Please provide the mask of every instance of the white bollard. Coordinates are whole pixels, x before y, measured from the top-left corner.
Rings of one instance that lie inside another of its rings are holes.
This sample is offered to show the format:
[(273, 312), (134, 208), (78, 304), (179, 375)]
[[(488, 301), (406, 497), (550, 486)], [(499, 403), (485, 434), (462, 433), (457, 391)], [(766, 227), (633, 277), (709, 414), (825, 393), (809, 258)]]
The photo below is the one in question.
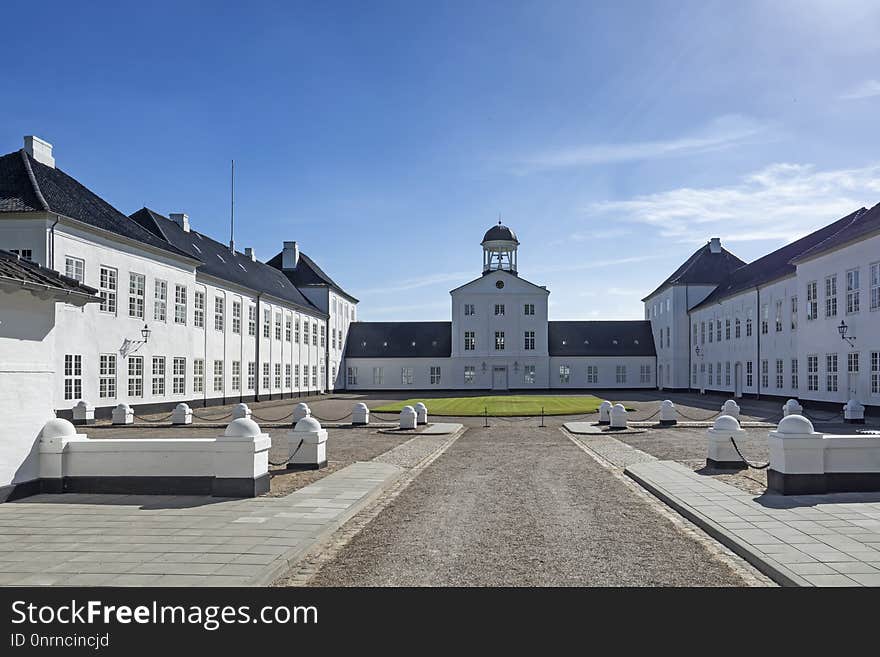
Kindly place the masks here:
[(236, 419), (250, 419), (252, 414), (250, 409), (247, 404), (243, 403), (238, 403), (233, 407), (231, 416), (233, 420)]
[(427, 408), (424, 403), (418, 402), (414, 407), (417, 414), (417, 424), (422, 425), (426, 425), (428, 422), (428, 413)]
[(306, 416), (297, 422), (293, 429), (287, 433), (288, 457), (287, 469), (319, 469), (327, 466), (326, 447), (328, 432), (323, 428), (318, 420), (310, 416)]
[(400, 413), (400, 422), (399, 429), (416, 429), (417, 425), (417, 413), (413, 407), (408, 405), (403, 407)]
[(784, 417), (791, 415), (803, 415), (803, 408), (796, 399), (789, 399), (782, 407)]
[(81, 399), (73, 408), (73, 425), (88, 425), (93, 424), (95, 420), (94, 415), (94, 406)]
[(611, 408), (610, 415), (610, 429), (615, 430), (627, 429), (627, 417), (628, 413), (623, 405), (618, 403)]
[(843, 407), (844, 415), (844, 420), (846, 423), (857, 424), (865, 424), (864, 415), (865, 407), (854, 399), (850, 399)]
[(212, 495), (223, 497), (253, 497), (268, 492), (270, 487), (268, 468), (269, 451), (271, 447), (271, 437), (263, 432), (257, 423), (248, 418), (239, 418), (231, 421), (222, 435), (214, 441), (214, 478), (212, 482)]
[(369, 425), (369, 409), (365, 403), (358, 403), (354, 405), (352, 412), (352, 425)]
[(610, 424), (610, 412), (612, 408), (612, 405), (610, 401), (605, 400), (600, 403), (599, 410), (599, 419), (598, 424), (603, 425)]
[(112, 424), (117, 425), (122, 425), (133, 424), (134, 420), (134, 415), (132, 407), (129, 405), (124, 403), (120, 403), (112, 410)]
[(671, 400), (665, 400), (661, 403), (660, 412), (660, 426), (672, 426), (677, 424), (677, 413), (674, 404)]
[(706, 466), (718, 469), (744, 469), (748, 466), (738, 454), (731, 440), (736, 440), (738, 445), (742, 444), (746, 434), (735, 417), (728, 415), (722, 415), (715, 420), (712, 428), (707, 430), (708, 444)]
[(72, 440), (85, 439), (86, 434), (77, 434), (74, 425), (67, 420), (60, 418), (52, 418), (43, 427), (40, 434), (39, 455), (39, 478), (40, 492), (47, 493), (63, 493), (63, 488), (65, 459), (64, 452), (66, 444)]
[(769, 432), (768, 442), (770, 458), (770, 464), (767, 473), (768, 488), (783, 494), (804, 494), (825, 492), (825, 442), (822, 434), (815, 432), (812, 423), (805, 417), (793, 414), (783, 418), (775, 431)]
[(293, 421), (294, 425), (301, 420), (306, 417), (311, 416), (311, 411), (307, 404), (303, 402), (299, 402), (294, 408), (293, 413)]
[(191, 408), (185, 403), (179, 403), (172, 412), (171, 421), (173, 425), (191, 425), (193, 416)]
[(738, 422), (740, 419), (740, 408), (736, 401), (732, 399), (727, 399), (723, 404), (721, 408), (721, 412), (722, 416), (725, 415), (735, 418)]

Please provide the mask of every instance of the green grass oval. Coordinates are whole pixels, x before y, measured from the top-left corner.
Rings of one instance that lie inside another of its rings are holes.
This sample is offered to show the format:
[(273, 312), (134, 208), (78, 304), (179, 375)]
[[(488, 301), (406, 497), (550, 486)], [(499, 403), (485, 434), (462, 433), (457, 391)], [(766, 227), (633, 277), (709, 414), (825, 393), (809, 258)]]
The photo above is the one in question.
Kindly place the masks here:
[(482, 416), (487, 409), (490, 416), (540, 416), (543, 408), (545, 415), (576, 415), (596, 412), (602, 400), (592, 396), (546, 396), (524, 395), (492, 395), (494, 396), (435, 398), (414, 398), (388, 404), (370, 409), (379, 413), (397, 413), (405, 406), (422, 402), (427, 406), (429, 415), (471, 417)]

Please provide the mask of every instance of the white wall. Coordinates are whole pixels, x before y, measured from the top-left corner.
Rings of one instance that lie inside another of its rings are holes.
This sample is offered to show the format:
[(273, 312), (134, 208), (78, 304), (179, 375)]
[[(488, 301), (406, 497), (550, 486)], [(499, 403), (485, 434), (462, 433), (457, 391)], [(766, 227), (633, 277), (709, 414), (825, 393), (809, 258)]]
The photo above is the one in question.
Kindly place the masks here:
[[(550, 358), (549, 388), (558, 389), (572, 388), (570, 389), (587, 388), (599, 389), (612, 388), (655, 388), (655, 357), (562, 357), (558, 356)], [(598, 383), (587, 382), (587, 366), (596, 366), (598, 371)], [(569, 366), (569, 383), (563, 383), (560, 372), (560, 366)], [(617, 382), (617, 366), (625, 367), (626, 381)], [(647, 380), (642, 382), (640, 369), (644, 366), (647, 370)]]

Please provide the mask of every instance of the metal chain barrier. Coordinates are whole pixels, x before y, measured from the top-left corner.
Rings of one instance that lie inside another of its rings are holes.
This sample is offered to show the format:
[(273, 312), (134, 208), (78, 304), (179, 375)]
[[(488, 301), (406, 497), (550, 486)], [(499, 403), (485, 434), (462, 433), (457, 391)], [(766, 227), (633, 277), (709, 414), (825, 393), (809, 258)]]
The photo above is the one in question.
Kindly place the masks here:
[(290, 461), (296, 455), (303, 444), (305, 439), (301, 439), (297, 447), (294, 451), (286, 460), (278, 462), (274, 462), (270, 460), (268, 461), (270, 465), (278, 467), (278, 466), (287, 465)]
[(676, 408), (676, 412), (681, 416), (686, 419), (693, 421), (702, 422), (708, 421), (717, 417), (721, 416), (721, 411), (716, 412), (709, 416), (705, 418), (697, 418), (687, 415)]
[(650, 420), (657, 416), (661, 411), (663, 407), (659, 408), (655, 411), (655, 412), (648, 416), (644, 418), (631, 420), (631, 421), (638, 422), (645, 422)]
[(205, 421), (218, 421), (226, 419), (232, 417), (232, 413), (231, 412), (222, 416), (214, 417), (209, 417), (198, 415), (194, 412), (192, 412), (193, 417)]
[(349, 413), (342, 417), (337, 419), (332, 419), (324, 418), (312, 413), (311, 416), (322, 422), (332, 423), (336, 423), (340, 422), (345, 419), (352, 416), (352, 413)]
[(822, 418), (809, 414), (805, 410), (803, 413), (804, 416), (813, 421), (822, 422), (827, 422), (839, 417), (843, 416), (843, 412), (839, 412), (832, 415), (827, 418)]
[(733, 445), (735, 450), (740, 457), (746, 465), (753, 469), (760, 470), (765, 469), (769, 467), (770, 463), (769, 461), (763, 465), (755, 465), (751, 463), (745, 458), (741, 452), (732, 436), (731, 435), (730, 440)]
[(146, 418), (139, 415), (133, 413), (133, 417), (134, 417), (145, 422), (154, 423), (158, 423), (165, 422), (173, 416), (173, 413), (168, 414), (168, 415), (161, 418), (155, 419)]
[(252, 412), (250, 416), (262, 422), (271, 423), (275, 423), (280, 422), (284, 420), (293, 415), (293, 410), (290, 413), (277, 419), (270, 419), (261, 417)]

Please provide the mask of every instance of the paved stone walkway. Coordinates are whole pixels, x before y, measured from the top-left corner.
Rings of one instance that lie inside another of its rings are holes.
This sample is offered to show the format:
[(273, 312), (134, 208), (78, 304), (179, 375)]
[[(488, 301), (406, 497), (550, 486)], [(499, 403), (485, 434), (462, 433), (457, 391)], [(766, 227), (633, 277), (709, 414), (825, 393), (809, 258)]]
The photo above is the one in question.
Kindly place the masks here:
[(746, 560), (781, 584), (804, 586), (880, 586), (880, 493), (855, 493), (800, 496), (763, 495), (758, 497), (707, 476), (703, 476), (674, 461), (648, 461), (631, 465), (625, 470), (631, 477)]
[(400, 466), (376, 461), (355, 463), (287, 496), (276, 498), (230, 499), (203, 497), (108, 495), (40, 495), (0, 505), (0, 585), (207, 586), (252, 586), (268, 584), (289, 568), (289, 564), (359, 511), (404, 471)]

